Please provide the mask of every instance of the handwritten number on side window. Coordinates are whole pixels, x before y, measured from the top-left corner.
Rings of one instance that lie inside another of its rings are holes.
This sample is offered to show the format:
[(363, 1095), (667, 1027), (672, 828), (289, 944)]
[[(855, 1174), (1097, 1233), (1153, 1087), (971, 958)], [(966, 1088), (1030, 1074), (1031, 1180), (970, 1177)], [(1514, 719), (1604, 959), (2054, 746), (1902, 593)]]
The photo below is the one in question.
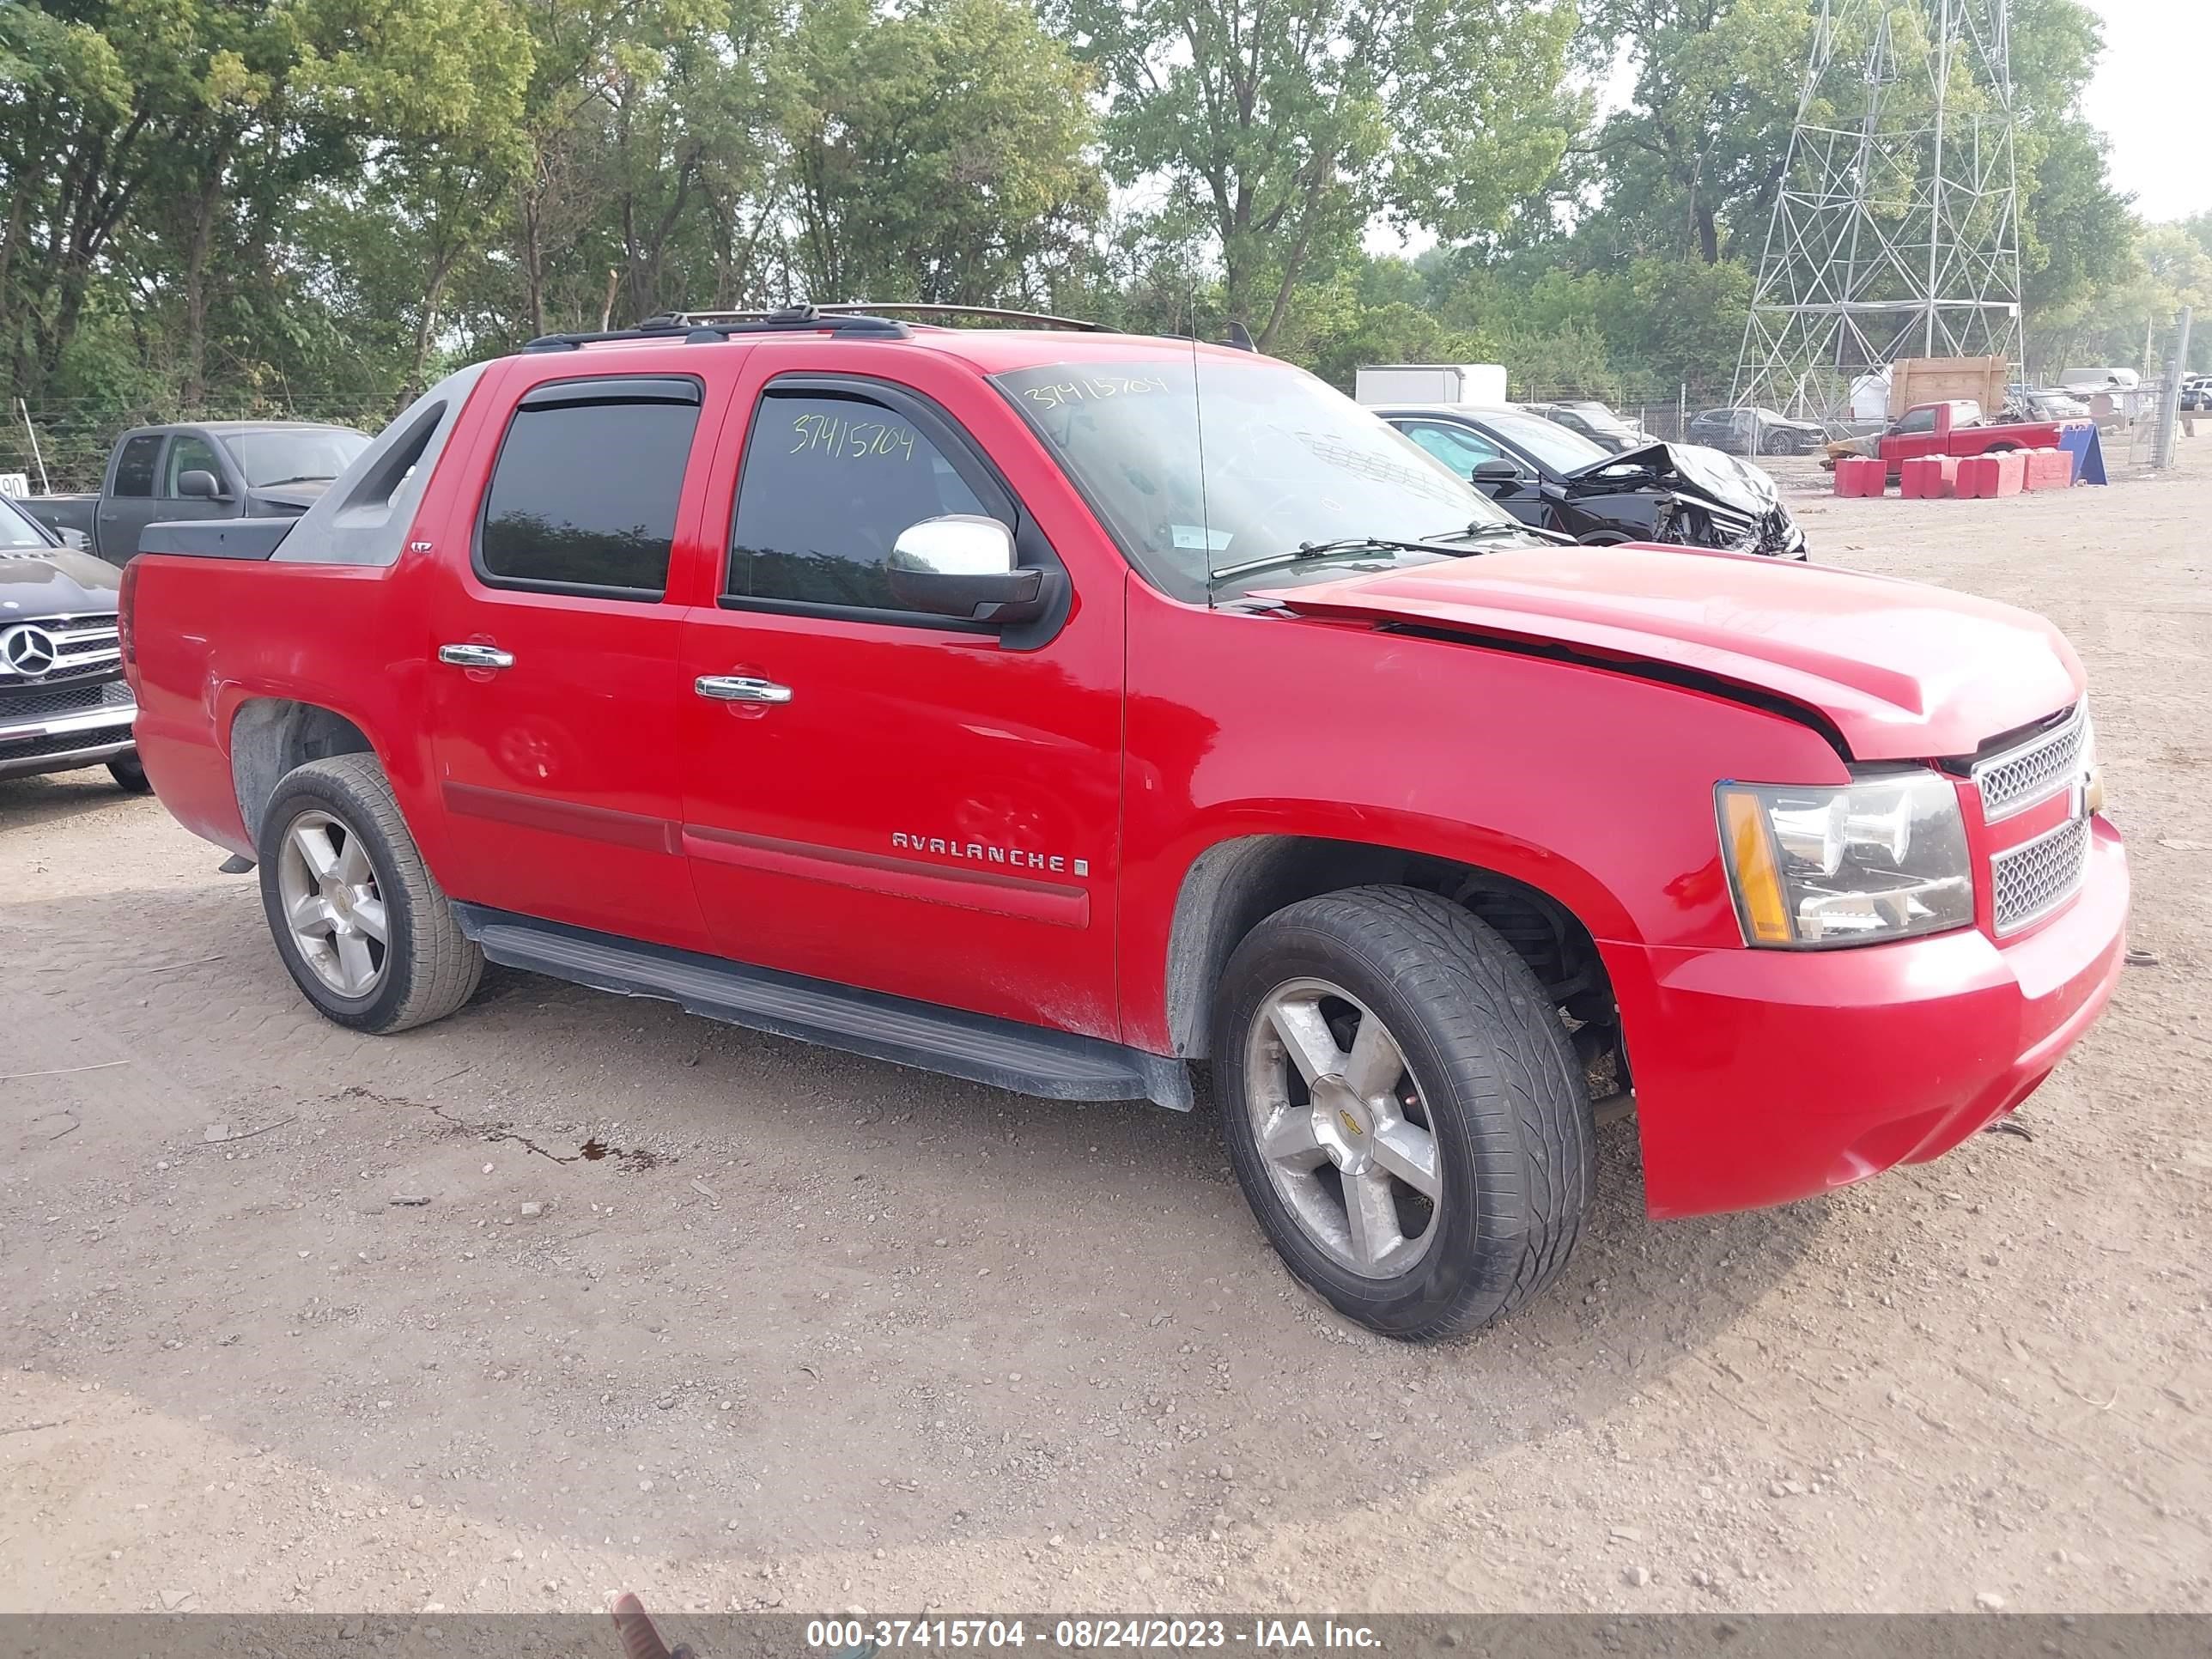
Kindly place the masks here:
[(881, 457), (911, 462), (915, 453), (915, 436), (908, 427), (879, 422), (857, 422), (816, 412), (798, 415), (791, 427), (796, 439), (787, 453), (812, 453), (828, 459), (860, 459)]

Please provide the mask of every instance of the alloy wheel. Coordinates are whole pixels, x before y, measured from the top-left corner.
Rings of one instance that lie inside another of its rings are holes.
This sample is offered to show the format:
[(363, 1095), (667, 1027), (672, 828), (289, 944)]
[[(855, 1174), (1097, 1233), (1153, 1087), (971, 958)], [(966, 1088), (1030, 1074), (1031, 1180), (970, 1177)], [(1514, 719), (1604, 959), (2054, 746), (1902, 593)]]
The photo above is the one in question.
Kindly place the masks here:
[(342, 820), (325, 811), (312, 810), (300, 813), (287, 828), (278, 862), (277, 882), (285, 921), (299, 954), (322, 982), (342, 997), (360, 998), (370, 995), (380, 983), (389, 959), (389, 922), (385, 903), (364, 842)]
[(1323, 980), (1305, 977), (1280, 985), (1262, 1000), (1247, 1037), (1248, 1102), (1256, 1145), (1272, 1184), (1304, 1233), (1338, 1265), (1365, 1279), (1395, 1279), (1419, 1264), (1437, 1234), (1443, 1194), (1432, 1119), (1398, 1042), (1376, 1015), (1340, 988)]

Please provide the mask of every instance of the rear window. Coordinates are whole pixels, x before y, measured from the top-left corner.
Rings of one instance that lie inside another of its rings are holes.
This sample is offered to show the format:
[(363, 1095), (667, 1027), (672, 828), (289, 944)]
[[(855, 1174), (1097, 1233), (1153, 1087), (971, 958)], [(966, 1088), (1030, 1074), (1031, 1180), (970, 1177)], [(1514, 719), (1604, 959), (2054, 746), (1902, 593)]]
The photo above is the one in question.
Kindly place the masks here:
[(478, 573), (495, 584), (594, 592), (629, 599), (657, 599), (664, 593), (681, 487), (699, 413), (699, 391), (693, 381), (562, 382), (532, 393), (517, 411), (504, 440), (488, 491), (478, 551)]
[(349, 429), (334, 428), (279, 429), (229, 434), (223, 441), (249, 486), (257, 489), (333, 480), (370, 444), (368, 436)]
[(162, 441), (160, 434), (146, 434), (129, 439), (125, 445), (117, 465), (112, 493), (116, 496), (145, 497), (153, 495), (157, 464)]

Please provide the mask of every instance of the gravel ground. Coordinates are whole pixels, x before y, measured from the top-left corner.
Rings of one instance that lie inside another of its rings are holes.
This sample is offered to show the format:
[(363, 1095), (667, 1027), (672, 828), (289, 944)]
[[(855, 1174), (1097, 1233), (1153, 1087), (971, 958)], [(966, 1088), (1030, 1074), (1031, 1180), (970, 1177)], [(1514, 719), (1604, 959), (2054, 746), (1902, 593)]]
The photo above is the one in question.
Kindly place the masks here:
[(1211, 1115), (1036, 1103), (717, 1027), (663, 1007), (503, 974), (459, 1018), (398, 1039), (359, 1039), (313, 1017), (277, 965), (251, 880), (217, 875), (218, 854), (94, 772), (0, 787), (0, 1608), (279, 1611), (587, 1608), (624, 1584), (665, 1609), (1849, 1609), (2212, 1610), (2212, 1364), (2208, 1364), (2207, 967), (2212, 892), (2212, 609), (2200, 527), (2212, 517), (2212, 443), (2197, 444), (2177, 477), (2002, 502), (1833, 501), (1791, 473), (1821, 557), (1991, 594), (2052, 615), (2090, 666), (2116, 816), (2131, 837), (2139, 948), (2109, 1014), (2016, 1120), (1942, 1161), (1782, 1211), (1660, 1225), (1642, 1217), (1633, 1124), (1603, 1132), (1601, 1208), (1570, 1271), (1540, 1306), (1465, 1346), (1408, 1350), (1352, 1328), (1290, 1284), (1231, 1183)]

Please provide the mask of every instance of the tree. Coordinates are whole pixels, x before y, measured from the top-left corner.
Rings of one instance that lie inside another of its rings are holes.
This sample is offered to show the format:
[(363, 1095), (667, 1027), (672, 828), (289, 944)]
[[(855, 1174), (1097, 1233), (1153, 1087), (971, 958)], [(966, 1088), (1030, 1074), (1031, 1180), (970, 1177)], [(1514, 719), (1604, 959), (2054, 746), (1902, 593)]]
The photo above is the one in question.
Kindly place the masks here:
[(1097, 66), (1110, 97), (1106, 134), (1109, 170), (1125, 187), (1156, 179), (1205, 222), (1223, 269), (1224, 304), (1269, 349), (1281, 332), (1295, 292), (1317, 256), (1352, 245), (1370, 220), (1383, 215), (1460, 238), (1496, 223), (1553, 172), (1567, 139), (1558, 97), (1572, 11), (1553, 0), (1052, 0), (1053, 15), (1083, 59)]
[(795, 229), (793, 263), (806, 297), (860, 297), (976, 304), (1031, 297), (1077, 259), (1105, 207), (1104, 183), (1085, 152), (1094, 136), (1090, 78), (1021, 0), (927, 0), (886, 17), (866, 0), (836, 0), (809, 9), (805, 27), (781, 52), (779, 80)]
[(422, 390), (439, 333), (447, 290), (462, 264), (489, 242), (529, 147), (521, 118), (533, 59), (532, 40), (510, 0), (380, 0), (346, 49), (326, 60), (319, 87), (329, 106), (362, 124), (373, 137), (362, 183), (331, 181), (332, 222), (349, 226), (356, 236), (380, 237), (404, 254), (397, 267), (384, 264), (404, 286), (388, 299), (412, 323), (408, 370), (397, 399), (402, 405)]
[(1712, 265), (1744, 234), (1759, 235), (1779, 188), (1809, 46), (1814, 15), (1806, 0), (1592, 0), (1585, 6), (1580, 56), (1601, 73), (1626, 60), (1635, 68), (1634, 90), (1627, 106), (1605, 118), (1591, 145), (1607, 210), (1602, 221), (1615, 243), (1664, 256), (1691, 253)]

